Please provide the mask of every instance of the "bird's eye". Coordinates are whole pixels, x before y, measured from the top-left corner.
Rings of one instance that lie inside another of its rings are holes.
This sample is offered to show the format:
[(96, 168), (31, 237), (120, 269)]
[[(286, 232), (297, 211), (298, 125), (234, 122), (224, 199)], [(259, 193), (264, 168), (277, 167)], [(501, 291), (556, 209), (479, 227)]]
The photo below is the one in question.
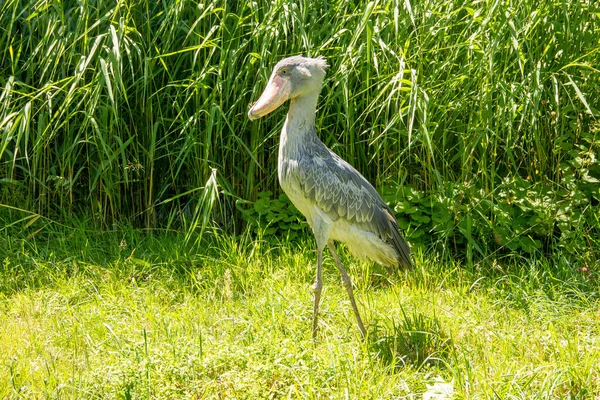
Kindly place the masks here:
[(283, 69), (281, 69), (280, 72), (281, 75), (288, 75), (289, 73), (289, 69), (285, 68)]

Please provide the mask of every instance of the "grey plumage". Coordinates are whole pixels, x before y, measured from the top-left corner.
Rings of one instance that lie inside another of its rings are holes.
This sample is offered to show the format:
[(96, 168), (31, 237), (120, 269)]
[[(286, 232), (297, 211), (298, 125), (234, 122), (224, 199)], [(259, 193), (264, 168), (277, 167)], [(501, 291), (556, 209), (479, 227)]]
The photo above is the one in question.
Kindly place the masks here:
[(342, 281), (348, 292), (361, 333), (365, 337), (365, 330), (354, 297), (350, 279), (336, 252), (334, 241), (344, 242), (353, 254), (360, 257), (367, 257), (387, 266), (411, 266), (410, 248), (398, 230), (398, 224), (390, 209), (370, 183), (354, 168), (325, 146), (316, 135), (315, 126), (316, 105), (327, 65), (323, 58), (309, 58), (295, 56), (284, 59), (277, 64), (262, 95), (249, 111), (249, 119), (255, 119), (270, 113), (286, 101), (290, 99), (290, 106), (280, 139), (278, 166), (278, 175), (281, 186), (293, 203), (306, 218), (314, 233), (317, 244), (317, 274), (313, 289), (315, 296), (313, 315), (313, 338), (317, 331), (318, 311), (322, 285), (322, 253), (325, 247), (329, 248), (342, 277)]
[(299, 186), (308, 200), (314, 203), (334, 221), (343, 219), (364, 230), (377, 234), (379, 238), (393, 246), (398, 255), (398, 265), (405, 267), (411, 267), (410, 250), (398, 229), (398, 224), (391, 210), (371, 184), (352, 166), (324, 145), (312, 129), (311, 134), (307, 135), (306, 140), (293, 152), (280, 162), (280, 181), (290, 181), (291, 185)]

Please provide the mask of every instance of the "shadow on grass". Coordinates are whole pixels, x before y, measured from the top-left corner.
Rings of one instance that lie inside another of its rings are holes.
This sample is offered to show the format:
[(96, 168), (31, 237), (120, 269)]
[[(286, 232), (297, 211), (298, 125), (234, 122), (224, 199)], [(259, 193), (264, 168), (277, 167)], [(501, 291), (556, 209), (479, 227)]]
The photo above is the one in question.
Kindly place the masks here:
[(368, 338), (369, 351), (387, 365), (392, 366), (394, 370), (410, 365), (418, 370), (424, 367), (433, 367), (444, 368), (454, 352), (454, 347), (451, 337), (445, 332), (439, 319), (435, 316), (429, 316), (416, 311), (409, 313), (402, 309), (402, 317), (399, 321), (391, 320), (391, 326), (374, 325), (370, 330)]
[(195, 277), (194, 273), (206, 264), (206, 256), (184, 246), (182, 235), (169, 232), (157, 232), (136, 230), (131, 228), (111, 231), (95, 231), (83, 226), (76, 228), (56, 228), (51, 225), (33, 235), (14, 229), (2, 232), (0, 236), (0, 294), (8, 295), (28, 289), (37, 290), (52, 287), (73, 277), (84, 278), (96, 283), (108, 280), (144, 282), (157, 281), (176, 287), (186, 286), (195, 287), (189, 281)]

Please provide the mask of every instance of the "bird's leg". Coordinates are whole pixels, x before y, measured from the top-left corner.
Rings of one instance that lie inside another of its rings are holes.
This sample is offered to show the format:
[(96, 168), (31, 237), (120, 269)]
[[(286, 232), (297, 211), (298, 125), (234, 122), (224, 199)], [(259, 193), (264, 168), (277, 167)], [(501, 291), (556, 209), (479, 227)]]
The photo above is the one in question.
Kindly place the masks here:
[(364, 339), (366, 335), (366, 332), (361, 318), (357, 307), (353, 293), (351, 278), (346, 271), (336, 251), (335, 245), (329, 241), (328, 246), (338, 268), (341, 274), (343, 287), (344, 286), (348, 293), (362, 337)]
[(313, 339), (317, 339), (316, 338), (318, 327), (318, 314), (320, 298), (323, 285), (322, 278), (322, 259), (323, 247), (319, 246), (317, 254), (317, 269), (316, 278), (314, 283), (312, 289), (314, 293), (314, 299), (313, 320), (312, 333)]

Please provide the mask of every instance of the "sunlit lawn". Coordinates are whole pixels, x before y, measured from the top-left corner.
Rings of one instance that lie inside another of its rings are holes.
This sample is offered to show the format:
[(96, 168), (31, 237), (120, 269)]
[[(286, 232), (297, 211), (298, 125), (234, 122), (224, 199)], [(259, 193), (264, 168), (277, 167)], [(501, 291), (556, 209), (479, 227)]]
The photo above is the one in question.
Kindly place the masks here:
[(418, 255), (415, 270), (391, 276), (378, 267), (344, 257), (354, 277), (357, 298), (370, 334), (365, 344), (361, 341), (347, 297), (331, 259), (327, 258), (319, 340), (311, 341), (312, 284), (315, 260), (312, 244), (273, 246), (258, 242), (241, 243), (231, 238), (220, 238), (199, 249), (186, 250), (181, 237), (154, 237), (132, 232), (105, 234), (80, 233), (67, 235), (59, 232), (46, 239), (28, 243), (8, 237), (2, 237), (0, 299), (0, 398), (421, 398), (428, 386), (439, 380), (452, 384), (455, 398), (593, 398), (600, 395), (598, 285), (578, 271), (551, 273), (557, 267), (547, 262), (529, 262), (500, 271), (471, 268)]

